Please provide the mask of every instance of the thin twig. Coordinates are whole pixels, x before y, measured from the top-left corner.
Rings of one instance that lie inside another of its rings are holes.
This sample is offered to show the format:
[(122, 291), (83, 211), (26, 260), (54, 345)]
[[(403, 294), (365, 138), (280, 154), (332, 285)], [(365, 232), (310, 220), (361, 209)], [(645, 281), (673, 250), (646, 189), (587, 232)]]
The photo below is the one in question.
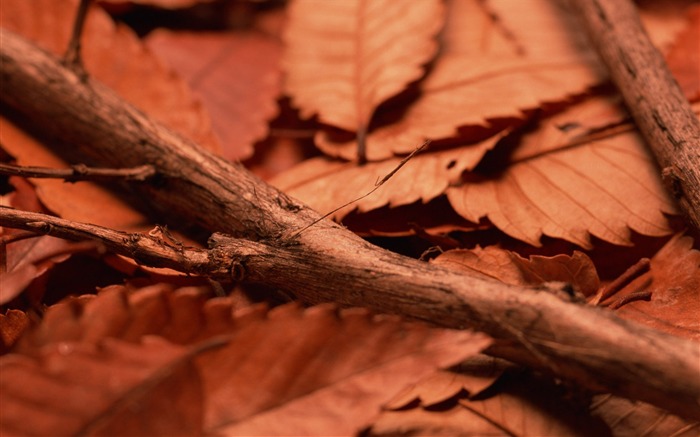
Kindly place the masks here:
[(90, 0), (81, 0), (78, 9), (68, 46), (63, 58), (64, 64), (80, 77), (84, 82), (87, 78), (87, 75), (82, 58), (81, 40)]
[(650, 301), (652, 296), (652, 291), (647, 290), (640, 291), (634, 292), (619, 299), (613, 304), (610, 307), (611, 309), (616, 310), (629, 303), (641, 300)]
[(151, 165), (145, 165), (131, 168), (119, 169), (98, 168), (90, 167), (80, 164), (74, 165), (67, 169), (57, 169), (41, 167), (11, 165), (13, 164), (0, 163), (0, 174), (8, 176), (18, 176), (32, 178), (50, 178), (63, 179), (67, 182), (84, 181), (86, 180), (91, 181), (107, 179), (122, 179), (128, 181), (136, 181), (143, 182), (155, 176), (156, 172), (155, 168)]
[(608, 298), (621, 290), (634, 279), (647, 272), (650, 270), (650, 259), (645, 257), (641, 259), (634, 265), (630, 267), (621, 275), (605, 287), (601, 288), (594, 298), (589, 304), (597, 305)]
[(154, 267), (166, 267), (190, 274), (200, 274), (207, 275), (218, 266), (212, 263), (206, 250), (182, 246), (176, 246), (157, 237), (136, 233), (129, 233), (110, 229), (95, 225), (75, 222), (39, 213), (23, 211), (8, 207), (0, 206), (0, 226), (25, 230), (40, 235), (48, 235), (72, 241), (84, 241), (88, 240), (97, 241), (104, 245), (105, 249), (111, 252), (131, 258), (140, 263)]
[(11, 234), (0, 237), (0, 246), (4, 246), (29, 239), (38, 237), (37, 232), (25, 231), (15, 232)]
[(380, 180), (376, 182), (374, 188), (365, 194), (338, 207), (327, 213), (301, 229), (291, 234), (290, 239), (294, 239), (304, 231), (314, 225), (329, 217), (336, 212), (371, 195), (392, 177), (411, 159), (418, 153), (425, 149), (431, 142), (430, 140), (426, 140), (422, 145), (414, 149), (410, 154), (403, 158), (395, 168)]

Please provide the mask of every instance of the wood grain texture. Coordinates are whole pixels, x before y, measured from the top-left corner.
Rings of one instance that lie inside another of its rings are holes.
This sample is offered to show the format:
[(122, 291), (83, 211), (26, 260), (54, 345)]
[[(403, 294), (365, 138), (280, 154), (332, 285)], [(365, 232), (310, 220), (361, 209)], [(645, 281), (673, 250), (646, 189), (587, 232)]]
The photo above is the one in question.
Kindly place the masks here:
[(628, 107), (661, 168), (663, 178), (671, 194), (677, 201), (695, 230), (700, 230), (700, 124), (660, 53), (653, 45), (643, 28), (634, 5), (630, 0), (570, 0), (570, 4), (577, 12), (592, 41), (609, 70), (611, 77), (622, 94)]

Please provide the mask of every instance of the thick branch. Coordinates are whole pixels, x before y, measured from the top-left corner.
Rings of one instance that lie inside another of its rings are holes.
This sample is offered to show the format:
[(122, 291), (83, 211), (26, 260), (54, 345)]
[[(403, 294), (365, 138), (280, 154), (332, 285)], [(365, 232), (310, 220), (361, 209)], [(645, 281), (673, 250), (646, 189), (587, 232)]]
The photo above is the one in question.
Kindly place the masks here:
[(57, 151), (70, 159), (102, 166), (123, 167), (154, 164), (162, 178), (158, 185), (140, 184), (132, 186), (168, 213), (217, 231), (258, 240), (254, 242), (214, 234), (211, 249), (225, 266), (235, 266), (231, 274), (282, 289), (307, 302), (335, 301), (345, 305), (369, 307), (381, 312), (393, 312), (453, 328), (471, 327), (485, 332), (499, 340), (499, 346), (491, 351), (509, 359), (536, 365), (587, 387), (653, 403), (682, 415), (700, 419), (699, 344), (674, 337), (617, 318), (612, 312), (572, 302), (562, 284), (536, 288), (521, 288), (474, 278), (377, 248), (329, 220), (323, 220), (292, 239), (294, 232), (318, 218), (319, 214), (259, 180), (242, 167), (212, 155), (146, 117), (99, 84), (83, 82), (53, 58), (13, 34), (0, 30), (3, 87), (0, 93), (2, 101), (14, 107), (43, 130), (71, 145)]
[(631, 0), (570, 0), (609, 71), (614, 82), (621, 92), (630, 111), (662, 169), (662, 176), (669, 190), (696, 230), (700, 232), (700, 123), (667, 66), (661, 54), (652, 44), (641, 23), (636, 9)]

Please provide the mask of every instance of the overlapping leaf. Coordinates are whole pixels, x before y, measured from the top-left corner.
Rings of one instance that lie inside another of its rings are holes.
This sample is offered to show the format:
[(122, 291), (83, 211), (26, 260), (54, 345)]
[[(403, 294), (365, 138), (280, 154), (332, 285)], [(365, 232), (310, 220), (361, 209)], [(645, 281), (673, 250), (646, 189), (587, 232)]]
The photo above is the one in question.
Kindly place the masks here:
[(694, 101), (700, 99), (700, 50), (698, 50), (698, 42), (700, 39), (700, 6), (696, 6), (688, 12), (688, 26), (680, 33), (671, 47), (667, 56), (667, 62), (674, 73), (676, 79), (690, 101)]
[(630, 400), (609, 395), (598, 395), (593, 398), (590, 408), (592, 416), (599, 418), (606, 422), (611, 429), (613, 436), (637, 436), (641, 435), (654, 436), (696, 437), (700, 429), (700, 423), (687, 420), (644, 402)]
[(285, 37), (287, 45), (285, 56), (287, 74), (286, 89), (305, 117), (318, 113), (319, 121), (363, 135), (377, 106), (405, 88), (407, 84), (421, 77), (423, 73), (422, 65), (429, 61), (436, 52), (437, 44), (434, 38), (443, 23), (443, 5), (439, 0), (356, 0), (321, 2), (313, 0), (294, 0), (288, 7), (289, 22)]
[(630, 228), (644, 235), (668, 235), (671, 231), (664, 213), (672, 214), (676, 212), (675, 205), (668, 196), (662, 184), (655, 165), (638, 134), (633, 131), (618, 132), (612, 129), (609, 135), (577, 139), (575, 126), (586, 126), (588, 114), (595, 120), (615, 109), (605, 98), (594, 98), (546, 121), (542, 127), (524, 136), (503, 171), (494, 176), (448, 188), (447, 195), (455, 210), (467, 219), (476, 221), (485, 216), (506, 234), (538, 246), (541, 235), (546, 235), (570, 241), (584, 247), (590, 247), (590, 235), (621, 245), (630, 244)]
[(397, 410), (405, 408), (418, 402), (420, 406), (427, 408), (436, 406), (466, 393), (471, 397), (476, 397), (495, 383), (503, 374), (506, 370), (516, 366), (506, 361), (482, 355), (478, 355), (468, 359), (448, 370), (441, 370), (427, 377), (408, 387), (385, 404), (384, 408), (388, 410)]
[(282, 51), (279, 43), (272, 39), (256, 33), (218, 32), (177, 32), (158, 30), (147, 36), (146, 44), (158, 55), (167, 61), (188, 83), (193, 90), (198, 93), (212, 118), (214, 131), (221, 143), (224, 157), (232, 160), (249, 158), (253, 152), (253, 144), (267, 135), (269, 122), (278, 112), (276, 101), (281, 87), (281, 75), (280, 58)]
[(173, 287), (164, 283), (139, 289), (137, 293), (131, 293), (123, 286), (113, 286), (103, 289), (98, 296), (87, 296), (73, 300), (69, 299), (50, 307), (44, 316), (42, 323), (27, 332), (14, 350), (18, 353), (31, 354), (48, 345), (64, 342), (74, 342), (95, 344), (105, 338), (116, 338), (134, 343), (146, 335), (157, 335), (173, 343), (191, 345), (231, 331), (233, 327), (234, 302), (231, 298), (207, 300), (207, 291), (192, 287), (173, 292)]
[[(166, 9), (175, 9), (191, 7), (197, 5), (197, 4), (210, 3), (215, 0), (129, 0), (129, 3), (146, 5), (158, 7)], [(101, 3), (113, 4), (117, 6), (121, 6), (125, 4), (124, 0), (100, 0)]]
[[(210, 120), (183, 81), (162, 66), (127, 27), (114, 24), (110, 18), (98, 8), (92, 8), (87, 19), (83, 40), (83, 60), (90, 75), (112, 88), (123, 97), (165, 124), (212, 150), (219, 150), (218, 145), (212, 134)], [(71, 185), (55, 180), (35, 180), (41, 201), (50, 209), (65, 218), (121, 229), (133, 229), (145, 219), (117, 197), (92, 184), (84, 183)], [(62, 54), (66, 49), (78, 3), (74, 0), (3, 0), (0, 25), (29, 39), (57, 54)], [(0, 121), (0, 141), (5, 149), (16, 158), (19, 164), (61, 168), (67, 166), (38, 140), (23, 132), (2, 117)]]
[[(591, 418), (583, 408), (577, 407), (576, 403), (563, 397), (561, 391), (549, 381), (520, 373), (517, 377), (506, 373), (486, 391), (472, 394), (465, 390), (459, 391), (448, 399), (436, 404), (417, 402), (398, 408), (388, 408), (370, 427), (368, 434), (375, 436), (406, 435), (452, 436), (456, 435), (493, 436), (569, 436), (610, 435), (606, 426), (602, 421)], [(468, 380), (479, 374), (479, 367), (465, 370), (463, 377), (460, 373), (455, 374), (454, 380)], [(424, 392), (430, 392), (431, 387), (424, 387)]]
[(9, 310), (4, 314), (0, 314), (0, 354), (4, 354), (14, 346), (30, 325), (30, 319), (23, 311), (17, 310)]
[[(445, 47), (426, 79), (420, 84), (420, 97), (408, 107), (397, 122), (373, 130), (367, 137), (367, 153), (370, 160), (386, 159), (394, 154), (406, 154), (426, 139), (440, 139), (459, 136), (461, 127), (462, 135), (473, 141), (473, 133), (463, 132), (467, 126), (487, 127), (498, 121), (526, 118), (524, 114), (546, 104), (564, 101), (602, 81), (604, 76), (591, 51), (568, 43), (553, 46), (552, 41), (568, 41), (576, 32), (565, 24), (536, 28), (542, 39), (510, 40), (504, 37), (504, 32), (483, 4), (474, 0), (451, 1), (449, 26), (445, 31)], [(317, 138), (317, 144), (326, 154), (353, 159), (356, 142), (335, 142), (322, 132)], [(527, 2), (528, 14), (534, 20), (553, 22), (562, 19), (548, 2)]]
[[(484, 141), (458, 149), (453, 149), (435, 152), (425, 152), (417, 154), (400, 170), (391, 176), (375, 193), (337, 212), (334, 216), (340, 218), (356, 208), (360, 211), (367, 211), (387, 205), (396, 206), (409, 204), (419, 200), (426, 202), (444, 193), (448, 186), (457, 180), (464, 170), (473, 168), (481, 159), (485, 153), (496, 145), (501, 136), (494, 136)], [(289, 194), (300, 199), (321, 212), (327, 212), (361, 196), (374, 188), (375, 184), (387, 176), (400, 164), (401, 160), (396, 158), (370, 163), (360, 167), (352, 163), (343, 163), (323, 157), (308, 160), (272, 179), (270, 183)]]
[(585, 296), (591, 296), (599, 290), (600, 282), (595, 267), (590, 259), (583, 253), (576, 250), (572, 256), (562, 254), (552, 257), (532, 256), (527, 260), (516, 253), (491, 246), (470, 250), (460, 249), (445, 252), (433, 260), (436, 264), (467, 271), (471, 274), (480, 274), (512, 285), (537, 285), (550, 281), (557, 281), (569, 283)]
[[(200, 144), (212, 150), (218, 150), (219, 146), (213, 137), (209, 118), (183, 81), (166, 68), (146, 49), (133, 32), (124, 26), (115, 24), (103, 11), (96, 7), (90, 10), (85, 26), (82, 49), (84, 62), (89, 74), (153, 117)], [(19, 34), (58, 55), (65, 53), (77, 10), (78, 0), (4, 0), (0, 26)]]
[[(13, 353), (0, 358), (3, 412), (0, 425), (3, 433), (22, 428), (18, 422), (37, 400), (38, 389), (41, 393), (42, 414), (31, 425), (36, 432), (53, 427), (55, 432), (66, 433), (114, 425), (113, 432), (125, 434), (130, 428), (119, 428), (121, 421), (160, 436), (173, 432), (158, 421), (179, 413), (184, 423), (175, 424), (190, 432), (279, 435), (296, 434), (352, 433), (365, 425), (391, 393), (435, 370), (478, 352), (489, 343), (485, 337), (472, 333), (433, 329), (421, 324), (403, 322), (394, 317), (374, 317), (362, 309), (338, 311), (330, 305), (304, 310), (292, 304), (269, 311), (257, 306), (234, 314), (230, 301), (203, 301), (196, 292), (171, 293), (161, 287), (128, 296), (117, 287), (94, 298), (77, 300), (52, 307), (43, 323), (29, 333)], [(152, 414), (160, 408), (170, 408), (162, 417), (149, 418), (136, 411), (130, 415), (121, 415), (123, 407), (141, 405)], [(169, 340), (146, 341), (144, 335), (160, 334)], [(72, 406), (88, 401), (89, 405), (79, 410)], [(69, 396), (71, 405), (63, 404)]]
[(0, 432), (4, 435), (102, 435), (107, 434), (130, 435), (200, 435), (202, 426), (202, 405), (198, 379), (191, 360), (193, 351), (161, 341), (147, 341), (139, 345), (107, 340), (98, 345), (71, 343), (55, 344), (41, 351), (38, 359), (11, 353), (0, 358), (0, 397), (3, 407), (0, 417)]
[[(651, 258), (649, 270), (634, 278), (623, 288), (602, 303), (606, 304), (621, 305), (617, 312), (620, 316), (677, 336), (700, 340), (700, 320), (697, 316), (700, 312), (700, 251), (693, 249), (693, 240), (689, 237), (676, 236)], [(641, 295), (640, 299), (634, 300), (635, 293), (645, 293), (649, 291), (649, 295)]]
[[(521, 2), (506, 0), (486, 0), (483, 7), (497, 18), (499, 24), (512, 39), (521, 53), (529, 57), (542, 59), (547, 57), (574, 56), (584, 59), (592, 54), (589, 40), (573, 10), (564, 2), (552, 2), (545, 0), (531, 0), (527, 2)], [(554, 39), (552, 35), (560, 35)]]
[[(0, 227), (0, 235), (5, 239), (0, 246), (0, 305), (4, 305), (16, 298), (34, 281), (49, 270), (56, 264), (69, 259), (73, 253), (94, 250), (96, 245), (90, 242), (74, 243), (48, 236), (33, 235), (13, 241), (21, 231)], [(7, 206), (34, 212), (46, 212), (38, 200), (33, 186), (24, 179), (17, 177), (12, 177), (9, 182), (15, 190), (7, 196)], [(35, 290), (32, 298), (39, 300), (43, 294), (43, 290)], [(3, 244), (7, 241), (12, 241), (11, 244)], [(0, 119), (0, 126), (2, 126), (2, 119)]]

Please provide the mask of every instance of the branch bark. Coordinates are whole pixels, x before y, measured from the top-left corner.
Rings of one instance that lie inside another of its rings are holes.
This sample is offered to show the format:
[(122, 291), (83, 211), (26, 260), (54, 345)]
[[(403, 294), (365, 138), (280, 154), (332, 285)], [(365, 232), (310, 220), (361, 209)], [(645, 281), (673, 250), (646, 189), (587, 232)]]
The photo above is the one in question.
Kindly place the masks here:
[(25, 177), (28, 178), (46, 178), (63, 179), (67, 182), (108, 180), (118, 178), (129, 181), (144, 181), (156, 175), (155, 167), (148, 165), (140, 166), (135, 168), (119, 169), (93, 168), (78, 164), (72, 166), (68, 169), (59, 169), (40, 167), (25, 167), (0, 163), (0, 174), (4, 175)]
[(700, 233), (700, 123), (665, 62), (663, 57), (651, 42), (641, 23), (636, 9), (630, 0), (570, 0), (598, 53), (607, 66), (613, 80), (622, 95), (630, 111), (662, 170), (662, 177), (670, 193), (674, 197), (696, 231)]
[[(700, 358), (700, 344), (674, 337), (618, 318), (612, 312), (575, 302), (563, 284), (549, 284), (535, 288), (521, 288), (468, 276), (378, 248), (331, 221), (323, 220), (296, 236), (295, 232), (319, 218), (319, 214), (254, 177), (239, 164), (227, 162), (159, 125), (97, 83), (85, 82), (50, 56), (14, 34), (0, 29), (0, 53), (2, 86), (0, 99), (21, 113), (36, 126), (64, 142), (56, 151), (71, 160), (99, 166), (124, 167), (153, 164), (159, 172), (159, 184), (143, 183), (130, 186), (172, 215), (230, 235), (214, 234), (210, 251), (222, 260), (220, 266), (235, 276), (281, 289), (309, 303), (333, 301), (350, 306), (365, 306), (381, 312), (396, 313), (453, 328), (473, 328), (487, 333), (499, 341), (490, 353), (542, 369), (590, 388), (646, 401), (689, 418), (700, 419), (700, 381), (697, 377)], [(0, 209), (0, 217), (8, 215)]]

